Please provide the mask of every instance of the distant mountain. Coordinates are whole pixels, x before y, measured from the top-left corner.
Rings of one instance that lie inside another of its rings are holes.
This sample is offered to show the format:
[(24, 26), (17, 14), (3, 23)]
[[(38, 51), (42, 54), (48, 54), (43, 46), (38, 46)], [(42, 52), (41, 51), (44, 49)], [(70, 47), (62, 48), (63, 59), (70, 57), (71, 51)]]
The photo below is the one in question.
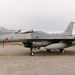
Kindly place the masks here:
[(2, 27), (0, 27), (0, 30), (8, 30), (6, 28)]
[(16, 30), (10, 30), (3, 27), (0, 27), (0, 35), (3, 35), (12, 33)]

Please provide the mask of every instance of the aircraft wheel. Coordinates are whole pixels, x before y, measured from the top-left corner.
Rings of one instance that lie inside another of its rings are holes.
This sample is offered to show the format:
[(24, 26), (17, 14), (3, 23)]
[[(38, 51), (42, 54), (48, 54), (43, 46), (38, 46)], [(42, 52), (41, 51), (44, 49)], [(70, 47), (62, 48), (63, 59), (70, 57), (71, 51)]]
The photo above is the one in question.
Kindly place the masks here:
[(34, 52), (31, 52), (30, 55), (33, 56), (34, 56)]
[(65, 50), (64, 49), (60, 49), (60, 53), (64, 54), (65, 52)]
[(47, 49), (47, 52), (50, 53), (51, 53), (51, 50)]

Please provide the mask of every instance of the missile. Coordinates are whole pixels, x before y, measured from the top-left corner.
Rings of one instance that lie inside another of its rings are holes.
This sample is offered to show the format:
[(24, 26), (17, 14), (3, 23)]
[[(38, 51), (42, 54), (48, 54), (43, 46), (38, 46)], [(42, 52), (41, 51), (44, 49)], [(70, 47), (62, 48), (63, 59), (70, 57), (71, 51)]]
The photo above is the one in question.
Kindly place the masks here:
[(45, 49), (53, 49), (51, 50), (58, 49), (62, 49), (70, 46), (72, 44), (66, 43), (54, 43), (56, 44), (52, 44), (45, 47)]

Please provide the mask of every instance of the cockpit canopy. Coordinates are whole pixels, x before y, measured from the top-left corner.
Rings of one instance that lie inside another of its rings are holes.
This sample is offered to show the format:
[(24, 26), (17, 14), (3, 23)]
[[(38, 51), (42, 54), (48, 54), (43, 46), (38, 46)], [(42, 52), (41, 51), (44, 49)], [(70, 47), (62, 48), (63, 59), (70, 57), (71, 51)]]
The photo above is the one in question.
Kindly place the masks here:
[(23, 33), (31, 33), (35, 30), (32, 29), (28, 30), (22, 29), (18, 29), (20, 30), (15, 31), (15, 33), (20, 33), (18, 34)]

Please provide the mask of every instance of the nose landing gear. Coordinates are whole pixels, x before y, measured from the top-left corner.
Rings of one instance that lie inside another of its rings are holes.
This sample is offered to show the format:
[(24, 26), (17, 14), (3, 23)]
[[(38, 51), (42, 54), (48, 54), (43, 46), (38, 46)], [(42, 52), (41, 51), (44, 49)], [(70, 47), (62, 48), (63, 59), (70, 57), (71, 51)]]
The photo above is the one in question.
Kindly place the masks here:
[(31, 52), (30, 53), (31, 56), (34, 56), (33, 48), (30, 48)]

